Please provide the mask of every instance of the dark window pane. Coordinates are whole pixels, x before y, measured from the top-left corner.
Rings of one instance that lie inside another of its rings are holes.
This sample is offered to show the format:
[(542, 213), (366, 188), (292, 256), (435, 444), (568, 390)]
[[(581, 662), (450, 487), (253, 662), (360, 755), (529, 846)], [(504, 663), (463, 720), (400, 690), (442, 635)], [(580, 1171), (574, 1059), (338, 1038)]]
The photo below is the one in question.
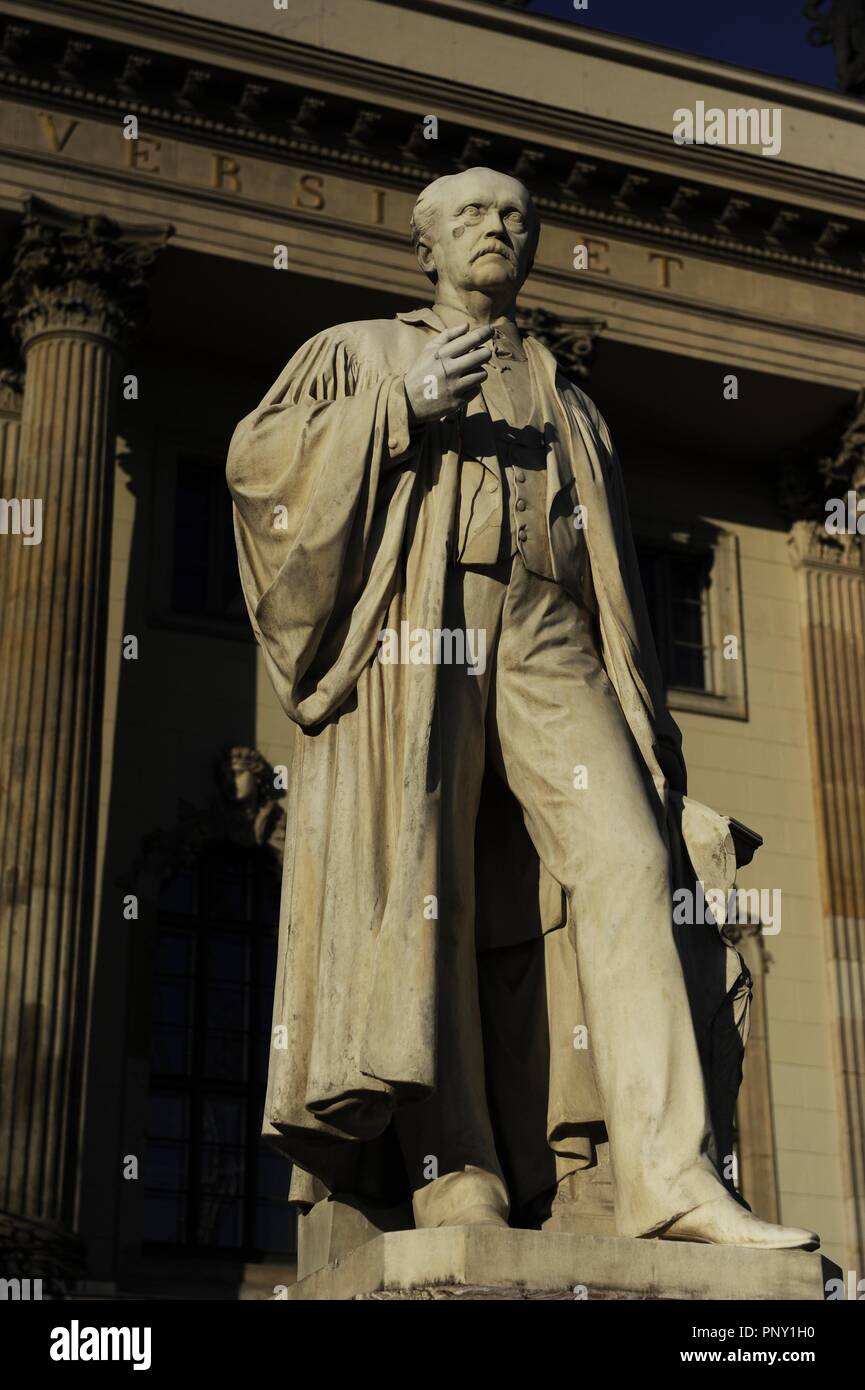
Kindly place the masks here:
[(152, 1029), (151, 1056), (151, 1065), (154, 1072), (175, 1075), (187, 1074), (190, 1070), (191, 1029), (175, 1028), (169, 1025), (154, 1025)]
[(212, 938), (207, 944), (206, 960), (208, 977), (212, 980), (236, 981), (240, 984), (245, 979), (246, 955), (246, 939), (241, 936), (231, 936), (223, 933)]
[(160, 890), (159, 906), (161, 910), (190, 915), (196, 911), (196, 876), (193, 871), (185, 869), (177, 872), (169, 878)]
[(700, 690), (707, 689), (705, 655), (707, 638), (705, 608), (705, 596), (708, 584), (709, 561), (707, 556), (662, 550), (650, 545), (638, 546), (639, 565), (653, 632), (666, 685)]
[(245, 1159), (244, 1151), (239, 1147), (205, 1145), (201, 1151), (200, 1172), (199, 1179), (201, 1191), (213, 1196), (235, 1197), (242, 1194)]
[(703, 638), (703, 614), (701, 605), (697, 603), (672, 603), (672, 631), (675, 642), (692, 645), (702, 648)]
[(292, 1252), (296, 1245), (296, 1221), (294, 1212), (285, 1199), (281, 1203), (261, 1202), (256, 1203), (256, 1217), (255, 1244), (258, 1249), (267, 1252)]
[(707, 560), (703, 555), (680, 554), (670, 554), (670, 561), (673, 580), (673, 591), (676, 596), (692, 596), (695, 592), (700, 593), (705, 585), (707, 574)]
[(671, 683), (699, 690), (706, 689), (704, 597), (708, 579), (707, 558), (700, 556), (672, 556), (670, 563), (672, 605), (671, 630), (673, 643)]
[(189, 1131), (189, 1117), (188, 1100), (186, 1096), (156, 1092), (151, 1092), (149, 1099), (148, 1132), (152, 1138), (185, 1139)]
[(172, 605), (177, 612), (202, 614), (207, 612), (210, 552), (212, 541), (211, 498), (211, 467), (189, 460), (182, 460), (178, 462), (175, 491), (174, 540), (174, 561)]
[(253, 1023), (256, 1030), (264, 1030), (269, 1032), (273, 1020), (274, 990), (274, 983), (269, 974), (266, 970), (262, 970), (263, 979), (258, 991), (258, 1011)]
[(174, 1191), (185, 1190), (186, 1184), (188, 1161), (188, 1147), (183, 1144), (161, 1141), (149, 1143), (146, 1150), (145, 1171), (144, 1175), (148, 1188), (167, 1189)]
[(677, 646), (674, 650), (670, 683), (675, 686), (699, 690), (706, 689), (704, 660), (702, 652), (696, 652)]
[(271, 1038), (279, 882), (266, 855), (221, 843), (203, 851), (195, 875), (175, 875), (162, 896), (161, 909), (173, 915), (185, 907), (188, 927), (165, 921), (158, 936), (154, 960), (152, 1026), (152, 1095), (146, 1154), (145, 1192), (154, 1218), (145, 1230), (145, 1239), (251, 1253), (258, 1249), (284, 1251), (295, 1249), (295, 1222), (286, 1204), (291, 1166), (275, 1155), (276, 1168), (259, 1168), (261, 1122)]
[(280, 906), (281, 888), (279, 880), (275, 876), (267, 878), (263, 886), (261, 909), (261, 920), (263, 924), (272, 927), (278, 927)]
[(280, 1154), (271, 1149), (262, 1147), (258, 1150), (257, 1163), (258, 1187), (259, 1196), (277, 1201), (287, 1199), (291, 1177), (292, 1165)]
[(191, 936), (185, 932), (162, 932), (158, 940), (155, 967), (156, 973), (160, 976), (188, 976), (192, 973), (194, 944)]
[(652, 552), (640, 551), (638, 555), (640, 572), (648, 610), (653, 632), (656, 642), (659, 640), (658, 623), (658, 591), (655, 558)]
[(206, 1145), (229, 1145), (241, 1143), (245, 1136), (245, 1101), (238, 1098), (221, 1096), (210, 1094), (204, 1098), (202, 1109), (202, 1139)]
[(259, 954), (261, 986), (271, 998), (276, 976), (277, 954), (277, 942), (275, 937), (261, 941)]
[(236, 1029), (243, 1028), (245, 1021), (245, 1009), (246, 991), (242, 979), (236, 985), (225, 981), (208, 985), (206, 996), (207, 1024), (208, 1029), (231, 1028)]
[(186, 1211), (186, 1196), (179, 1194), (159, 1194), (145, 1191), (144, 1200), (144, 1217), (146, 1236), (149, 1241), (176, 1243), (183, 1241), (185, 1237)]
[(175, 488), (174, 545), (172, 585), (172, 607), (178, 613), (210, 617), (228, 617), (246, 621), (246, 614), (242, 599), (233, 531), (231, 500), (225, 480), (222, 461), (180, 457), (177, 463)]
[(238, 1248), (242, 1243), (242, 1205), (239, 1199), (204, 1198), (201, 1203), (198, 1227), (198, 1240), (201, 1245), (222, 1248)]
[(261, 1082), (266, 1081), (270, 1058), (271, 1038), (271, 1032), (267, 1031), (258, 1035), (255, 1040), (253, 1046), (256, 1075), (256, 1079)]
[(250, 885), (247, 877), (226, 873), (214, 873), (208, 876), (206, 887), (208, 914), (218, 919), (239, 920), (248, 920), (250, 913)]
[(294, 1210), (288, 1206), (288, 1194), (291, 1177), (291, 1165), (277, 1153), (263, 1148), (259, 1153), (257, 1164), (258, 1172), (255, 1245), (263, 1251), (288, 1251), (295, 1249), (296, 1237), (296, 1224)]
[(154, 1021), (159, 1024), (188, 1025), (191, 1021), (191, 1013), (192, 1007), (190, 982), (158, 979), (154, 982), (152, 1014)]
[(245, 1033), (208, 1033), (205, 1040), (204, 1063), (204, 1072), (208, 1080), (241, 1081), (246, 1080), (247, 1043)]

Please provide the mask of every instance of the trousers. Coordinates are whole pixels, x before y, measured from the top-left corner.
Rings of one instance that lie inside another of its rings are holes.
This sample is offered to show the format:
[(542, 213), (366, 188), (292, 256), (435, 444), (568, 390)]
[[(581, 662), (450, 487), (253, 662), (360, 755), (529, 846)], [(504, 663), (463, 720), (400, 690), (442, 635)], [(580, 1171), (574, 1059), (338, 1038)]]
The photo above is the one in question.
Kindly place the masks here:
[[(576, 954), (591, 1060), (610, 1145), (619, 1233), (648, 1236), (724, 1190), (710, 1157), (711, 1125), (684, 979), (673, 935), (669, 854), (647, 774), (600, 656), (594, 618), (556, 583), (529, 572), (519, 555), (493, 566), (450, 568), (447, 581), (445, 625), (486, 631), (486, 666), (482, 673), (457, 664), (439, 668), (438, 696), (442, 736), (442, 823), (436, 1090), (430, 1098), (398, 1111), (394, 1122), (412, 1188), (415, 1223), (419, 1228), (451, 1224), (469, 1207), (490, 1207), (507, 1218), (510, 1198), (490, 1116), (475, 934), (474, 835), (485, 769), (489, 763), (514, 794), (540, 861), (564, 889), (575, 928)], [(572, 1029), (572, 1020), (549, 1017), (548, 1029)]]

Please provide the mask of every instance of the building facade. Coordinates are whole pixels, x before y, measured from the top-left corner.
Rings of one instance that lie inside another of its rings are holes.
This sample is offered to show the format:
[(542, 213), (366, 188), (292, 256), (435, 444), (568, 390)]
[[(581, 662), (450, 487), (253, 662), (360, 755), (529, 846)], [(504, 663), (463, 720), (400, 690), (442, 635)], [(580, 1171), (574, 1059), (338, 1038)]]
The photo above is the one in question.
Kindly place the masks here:
[[(228, 0), (122, 5), (118, 0), (0, 1), (0, 183), (5, 367), (0, 398), (0, 779), (0, 920), (3, 968), (0, 1247), (13, 1273), (84, 1279), (95, 1293), (258, 1297), (291, 1278), (294, 1242), (286, 1166), (257, 1144), (268, 1048), (288, 737), (240, 601), (223, 468), (229, 436), (305, 338), (333, 322), (385, 316), (430, 300), (406, 234), (416, 193), (437, 174), (483, 164), (514, 173), (532, 189), (545, 224), (522, 315), (602, 408), (618, 443), (671, 705), (684, 731), (691, 794), (757, 830), (765, 844), (740, 879), (773, 907), (735, 929), (755, 977), (754, 1022), (739, 1110), (737, 1180), (757, 1214), (821, 1230), (827, 1255), (865, 1277), (865, 1043), (862, 1002), (865, 937), (865, 104), (839, 95), (537, 17), (487, 0), (265, 0), (240, 10)], [(723, 114), (725, 143), (674, 140), (686, 112), (705, 125)], [(844, 527), (825, 525), (832, 498), (846, 506)]]

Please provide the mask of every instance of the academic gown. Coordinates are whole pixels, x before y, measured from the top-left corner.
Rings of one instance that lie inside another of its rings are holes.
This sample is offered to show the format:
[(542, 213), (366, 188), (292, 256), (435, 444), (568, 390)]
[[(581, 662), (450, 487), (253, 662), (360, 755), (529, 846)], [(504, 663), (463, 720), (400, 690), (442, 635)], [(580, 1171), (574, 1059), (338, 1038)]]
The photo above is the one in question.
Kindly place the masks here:
[[(392, 319), (345, 324), (321, 332), (298, 349), (260, 405), (237, 426), (227, 465), (243, 594), (268, 673), (293, 729), (272, 1041), (264, 1120), (264, 1136), (296, 1164), (291, 1198), (308, 1204), (330, 1190), (393, 1205), (409, 1195), (390, 1120), (394, 1108), (426, 1098), (436, 1086), (436, 965), (442, 729), (436, 715), (436, 667), (376, 661), (381, 629), (439, 628), (459, 479), (458, 430), (451, 420), (409, 434), (403, 380), (429, 335), (444, 326), (430, 309)], [(633, 544), (620, 467), (604, 420), (588, 397), (562, 374), (546, 346), (530, 335), (524, 340), (540, 408), (546, 421), (550, 547), (557, 579), (569, 588), (582, 580), (569, 570), (576, 502), (586, 508), (585, 538), (598, 602), (602, 658), (656, 793), (656, 812), (670, 847), (673, 883), (693, 883), (697, 863), (706, 884), (729, 886), (736, 868), (727, 820), (688, 800), (680, 732), (668, 713)], [(547, 1140), (569, 1168), (593, 1162), (591, 1135), (604, 1120), (589, 1053), (570, 1046), (574, 1026), (584, 1020), (573, 937), (563, 893), (540, 864), (511, 795), (499, 786), (495, 805), (481, 807), (477, 830), (479, 935), (507, 942), (550, 933), (549, 1007), (568, 1019), (538, 1084), (548, 1092)], [(747, 1023), (747, 974), (743, 962), (712, 925), (677, 934), (709, 1096), (719, 1096), (715, 1130), (730, 1129)]]

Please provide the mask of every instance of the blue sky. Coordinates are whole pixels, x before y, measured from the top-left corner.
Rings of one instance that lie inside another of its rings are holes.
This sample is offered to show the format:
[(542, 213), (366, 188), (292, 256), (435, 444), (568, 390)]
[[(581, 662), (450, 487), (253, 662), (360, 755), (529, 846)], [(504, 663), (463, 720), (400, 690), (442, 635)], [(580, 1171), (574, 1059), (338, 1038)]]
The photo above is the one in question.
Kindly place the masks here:
[(807, 41), (808, 22), (802, 15), (804, 0), (653, 0), (589, 0), (587, 11), (574, 11), (573, 0), (532, 0), (529, 10), (590, 27), (832, 89), (836, 89), (834, 59), (831, 47), (813, 48)]

